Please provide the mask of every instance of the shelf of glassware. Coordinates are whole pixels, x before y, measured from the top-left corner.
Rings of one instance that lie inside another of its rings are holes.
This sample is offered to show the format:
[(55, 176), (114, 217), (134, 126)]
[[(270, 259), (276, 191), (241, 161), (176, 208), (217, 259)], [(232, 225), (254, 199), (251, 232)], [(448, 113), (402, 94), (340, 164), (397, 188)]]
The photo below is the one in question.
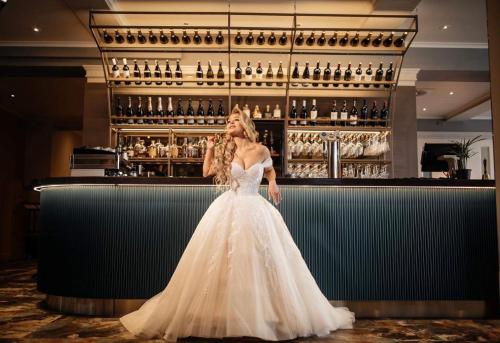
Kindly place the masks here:
[[(328, 131), (326, 132), (335, 131), (340, 132), (344, 131), (349, 132), (361, 132), (359, 133), (368, 132), (391, 132), (393, 129), (389, 126), (369, 126), (347, 125), (343, 126), (335, 125), (296, 125), (288, 124), (288, 132), (300, 132), (323, 131)], [(367, 122), (374, 123), (386, 124), (388, 121), (377, 119), (366, 119)], [(320, 117), (315, 120), (319, 123), (330, 123), (331, 119), (324, 117)], [(285, 119), (289, 122), (292, 120), (298, 121), (303, 120), (310, 122), (311, 120), (310, 118), (306, 119), (296, 118), (289, 118)], [(346, 119), (348, 120), (343, 120), (347, 123), (355, 120)], [(356, 119), (356, 121), (360, 122), (360, 119)], [(337, 120), (335, 121), (340, 122), (341, 120)]]

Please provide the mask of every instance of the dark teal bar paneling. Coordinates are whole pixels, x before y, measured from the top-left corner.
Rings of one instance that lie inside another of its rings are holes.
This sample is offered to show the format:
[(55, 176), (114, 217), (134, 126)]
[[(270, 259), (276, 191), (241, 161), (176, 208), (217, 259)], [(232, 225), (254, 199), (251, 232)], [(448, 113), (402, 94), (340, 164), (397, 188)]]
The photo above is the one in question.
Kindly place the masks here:
[[(491, 300), (497, 298), (497, 281), (498, 262), (494, 188), (374, 187), (282, 186), (283, 202), (278, 206), (294, 238), (319, 285), (329, 299), (354, 300)], [(38, 287), (40, 291), (54, 295), (95, 298), (148, 298), (165, 287), (185, 247), (205, 210), (217, 195), (212, 186), (111, 186), (70, 185), (44, 189), (41, 193), (41, 216), (42, 234), (40, 246)], [(262, 186), (261, 194), (265, 196), (266, 188)]]

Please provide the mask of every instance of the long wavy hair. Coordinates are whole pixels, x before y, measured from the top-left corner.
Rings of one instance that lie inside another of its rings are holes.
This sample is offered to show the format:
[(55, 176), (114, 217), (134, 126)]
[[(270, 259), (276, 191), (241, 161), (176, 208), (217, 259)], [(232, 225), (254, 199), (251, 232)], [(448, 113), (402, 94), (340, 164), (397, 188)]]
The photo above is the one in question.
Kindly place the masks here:
[[(214, 181), (217, 186), (230, 185), (231, 169), (231, 163), (234, 157), (236, 146), (234, 139), (227, 131), (227, 125), (226, 129), (216, 142), (214, 156), (213, 165), (215, 173)], [(255, 124), (250, 117), (239, 109), (238, 105), (235, 105), (229, 116), (237, 114), (239, 118), (240, 123), (244, 130), (245, 137), (252, 142), (256, 142), (258, 138), (258, 133), (255, 128)]]

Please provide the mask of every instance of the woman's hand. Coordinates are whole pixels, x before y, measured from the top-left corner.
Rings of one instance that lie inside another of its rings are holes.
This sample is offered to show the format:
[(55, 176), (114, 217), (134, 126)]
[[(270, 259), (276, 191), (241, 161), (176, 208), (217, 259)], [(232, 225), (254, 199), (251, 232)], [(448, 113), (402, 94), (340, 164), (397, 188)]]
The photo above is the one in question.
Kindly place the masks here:
[(269, 182), (268, 191), (268, 198), (273, 200), (274, 205), (278, 205), (280, 202), (282, 198), (281, 199), (281, 194), (279, 189), (276, 183), (274, 180)]

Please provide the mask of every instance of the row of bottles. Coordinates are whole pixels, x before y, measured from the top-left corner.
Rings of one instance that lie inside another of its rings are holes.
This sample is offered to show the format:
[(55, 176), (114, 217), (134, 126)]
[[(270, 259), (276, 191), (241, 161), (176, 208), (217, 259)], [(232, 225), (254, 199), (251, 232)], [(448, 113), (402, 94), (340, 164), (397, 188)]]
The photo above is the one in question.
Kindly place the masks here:
[(337, 45), (344, 47), (348, 46), (355, 47), (361, 46), (363, 47), (367, 47), (371, 46), (376, 48), (381, 47), (389, 48), (393, 46), (400, 48), (404, 46), (408, 33), (409, 32), (405, 32), (400, 36), (396, 38), (394, 32), (390, 33), (387, 37), (384, 38), (384, 33), (379, 33), (374, 39), (372, 32), (367, 33), (367, 35), (361, 38), (359, 33), (354, 34), (351, 38), (348, 31), (340, 38), (337, 32), (334, 32), (332, 36), (328, 38), (323, 30), (323, 32), (317, 39), (314, 31), (306, 38), (302, 30), (296, 37), (294, 42), (296, 46), (301, 46), (305, 44), (308, 46), (326, 46), (324, 45), (333, 46)]
[(161, 138), (151, 137), (149, 136), (144, 138), (138, 137), (132, 137), (120, 137), (118, 144), (117, 149), (126, 153), (128, 157), (137, 159), (142, 158), (201, 158), (205, 155), (207, 147), (207, 137), (174, 137), (172, 143), (168, 142), (164, 144), (161, 142)]
[(176, 34), (174, 30), (170, 30), (170, 34), (165, 34), (161, 29), (157, 34), (150, 29), (148, 34), (144, 34), (139, 29), (135, 35), (130, 29), (126, 33), (122, 33), (118, 30), (115, 30), (113, 34), (108, 33), (106, 29), (103, 29), (102, 35), (102, 39), (105, 43), (109, 44), (113, 43), (122, 44), (126, 42), (129, 44), (143, 44), (147, 43), (154, 44), (160, 43), (161, 44), (168, 44), (168, 43), (176, 45), (182, 42), (184, 44), (191, 44), (191, 42), (198, 45), (203, 43), (209, 45), (213, 44), (222, 45), (225, 39), (221, 30), (214, 38), (209, 30), (207, 30), (203, 38), (196, 29), (191, 37), (185, 29), (181, 35)]
[(380, 126), (385, 127), (389, 118), (389, 109), (386, 101), (384, 101), (382, 109), (379, 111), (376, 101), (373, 101), (371, 109), (368, 108), (367, 99), (363, 100), (363, 105), (358, 111), (356, 100), (353, 100), (351, 107), (348, 107), (347, 100), (344, 100), (341, 108), (337, 107), (337, 101), (333, 99), (333, 104), (329, 115), (321, 116), (316, 103), (316, 99), (312, 99), (311, 107), (307, 107), (307, 102), (304, 98), (300, 112), (297, 107), (297, 102), (294, 98), (292, 101), (291, 109), (289, 114), (288, 123), (293, 126), (299, 125), (303, 126), (310, 125), (318, 125), (319, 120), (322, 123), (326, 121), (333, 126)]

